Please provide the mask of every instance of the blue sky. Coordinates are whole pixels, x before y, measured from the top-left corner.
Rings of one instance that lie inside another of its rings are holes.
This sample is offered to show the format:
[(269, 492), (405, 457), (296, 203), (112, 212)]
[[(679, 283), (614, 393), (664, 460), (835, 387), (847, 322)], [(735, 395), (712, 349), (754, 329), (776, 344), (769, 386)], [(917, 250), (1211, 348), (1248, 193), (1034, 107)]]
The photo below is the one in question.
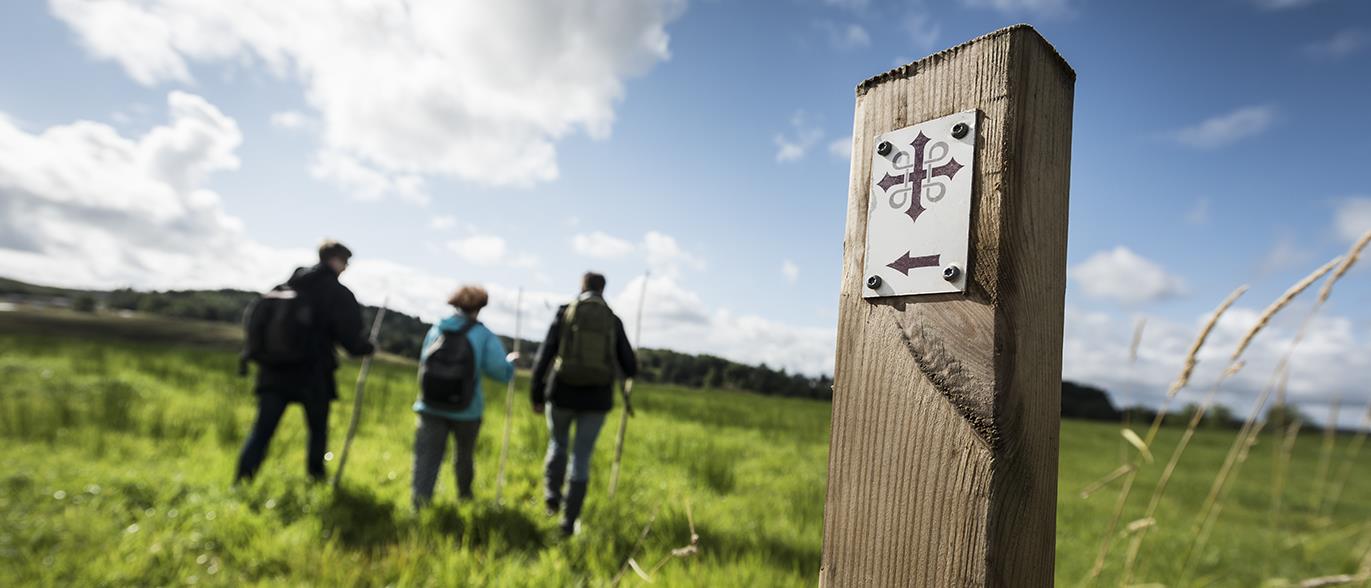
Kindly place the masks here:
[[(856, 0), (531, 2), (359, 4), (343, 11), (318, 3), (243, 2), (228, 10), (162, 0), (54, 1), (6, 4), (0, 11), (0, 136), (0, 221), (0, 274), (43, 282), (92, 286), (264, 288), (279, 280), (324, 235), (340, 238), (358, 251), (358, 264), (345, 278), (368, 303), (388, 298), (404, 310), (433, 318), (442, 312), (442, 293), (460, 281), (487, 283), (498, 297), (486, 321), (509, 332), (516, 287), (529, 290), (528, 322), (539, 330), (587, 267), (609, 273), (611, 298), (628, 317), (637, 304), (638, 276), (651, 268), (644, 343), (815, 372), (831, 370), (855, 85), (864, 78), (1011, 23), (1031, 22), (1077, 70), (1072, 169), (1066, 375), (1115, 388), (1154, 392), (1172, 378), (1193, 330), (1226, 293), (1243, 282), (1253, 286), (1214, 341), (1217, 359), (1271, 299), (1371, 227), (1371, 184), (1363, 170), (1371, 150), (1371, 4), (1350, 0), (1237, 0), (1108, 3), (1079, 0), (971, 0), (943, 2)], [(1344, 280), (1297, 357), (1295, 395), (1313, 407), (1335, 395), (1367, 395), (1370, 273), (1357, 269)], [(1263, 339), (1229, 401), (1262, 385), (1306, 308), (1295, 307)], [(1137, 376), (1120, 376), (1134, 319), (1150, 317)]]

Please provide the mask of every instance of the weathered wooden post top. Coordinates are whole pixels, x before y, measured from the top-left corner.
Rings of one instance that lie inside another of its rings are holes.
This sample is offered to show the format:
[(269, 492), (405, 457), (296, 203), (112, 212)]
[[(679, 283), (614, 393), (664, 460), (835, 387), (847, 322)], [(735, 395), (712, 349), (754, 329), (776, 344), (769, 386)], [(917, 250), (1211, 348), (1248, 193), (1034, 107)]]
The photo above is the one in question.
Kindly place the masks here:
[(1053, 582), (1060, 389), (1072, 108), (1075, 73), (1051, 45), (1029, 26), (1017, 24), (867, 80), (857, 88), (838, 333), (821, 586), (1050, 586)]

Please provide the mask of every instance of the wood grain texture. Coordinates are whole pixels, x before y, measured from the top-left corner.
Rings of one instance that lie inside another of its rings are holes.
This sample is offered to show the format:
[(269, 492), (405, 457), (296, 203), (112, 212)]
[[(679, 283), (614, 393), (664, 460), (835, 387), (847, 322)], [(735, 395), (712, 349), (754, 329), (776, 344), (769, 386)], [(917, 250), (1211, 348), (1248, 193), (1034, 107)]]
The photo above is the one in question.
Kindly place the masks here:
[[(1034, 29), (1018, 24), (868, 80), (858, 87), (838, 334), (821, 586), (1050, 586), (1053, 580), (1058, 434), (1070, 146), (1074, 72)], [(867, 300), (862, 298), (871, 151), (878, 134), (972, 108), (979, 111), (967, 294), (912, 296)]]

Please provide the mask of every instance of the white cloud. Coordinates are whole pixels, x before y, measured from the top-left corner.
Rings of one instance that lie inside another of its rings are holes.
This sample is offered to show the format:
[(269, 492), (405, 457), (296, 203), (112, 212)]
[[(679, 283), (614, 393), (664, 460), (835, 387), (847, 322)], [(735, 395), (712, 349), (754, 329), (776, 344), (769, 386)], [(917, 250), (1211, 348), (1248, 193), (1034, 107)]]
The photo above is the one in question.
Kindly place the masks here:
[(1099, 252), (1071, 269), (1070, 277), (1087, 295), (1097, 298), (1113, 300), (1125, 304), (1137, 304), (1161, 300), (1182, 294), (1186, 290), (1183, 280), (1166, 272), (1161, 266), (1138, 255), (1126, 247), (1119, 246), (1111, 250)]
[(810, 118), (804, 111), (797, 111), (792, 116), (790, 121), (791, 133), (777, 133), (773, 139), (777, 147), (775, 160), (781, 163), (794, 162), (804, 158), (807, 153), (823, 136), (823, 132)]
[(964, 5), (975, 8), (990, 8), (1006, 14), (1022, 14), (1027, 13), (1045, 17), (1066, 16), (1071, 14), (1071, 9), (1068, 0), (961, 0)]
[(1210, 199), (1202, 197), (1197, 199), (1192, 207), (1186, 213), (1184, 218), (1187, 223), (1194, 225), (1203, 225), (1208, 224), (1210, 217)]
[[(928, 14), (916, 13), (905, 19), (905, 28), (916, 48), (922, 51), (929, 51), (934, 48), (940, 36), (942, 26)], [(899, 64), (907, 63), (906, 59)]]
[[(814, 375), (832, 372), (835, 339), (832, 327), (797, 327), (749, 315), (738, 315), (726, 309), (710, 307), (695, 293), (682, 286), (675, 277), (653, 273), (647, 283), (641, 344), (651, 347), (666, 347), (692, 353), (706, 353), (752, 364), (765, 363), (774, 368), (783, 367), (789, 371)], [(616, 311), (624, 320), (631, 337), (637, 327), (634, 323), (644, 276), (638, 276), (626, 284), (610, 301)]]
[(624, 80), (644, 73), (669, 57), (666, 25), (684, 11), (682, 0), (605, 0), (592, 7), (583, 2), (413, 0), (405, 3), (360, 0), (356, 2), (244, 0), (227, 4), (173, 0), (49, 0), (53, 13), (69, 25), (92, 56), (117, 61), (132, 78), (148, 86), (162, 82), (192, 83), (191, 61), (260, 69), (302, 83), (305, 100), (320, 114), (322, 150), (341, 154), (386, 174), (439, 174), (491, 185), (527, 186), (558, 177), (556, 142), (577, 131), (598, 139), (609, 135), (616, 104), (624, 98)]
[[(1103, 386), (1118, 404), (1145, 404), (1157, 407), (1180, 370), (1189, 345), (1208, 316), (1198, 316), (1184, 323), (1151, 316), (1139, 349), (1138, 364), (1128, 368), (1128, 347), (1133, 325), (1129, 319), (1067, 307), (1065, 328), (1063, 378)], [(1348, 318), (1322, 314), (1313, 321), (1291, 361), (1290, 400), (1308, 406), (1325, 403), (1337, 394), (1360, 405), (1366, 401), (1364, 382), (1371, 377), (1371, 339)], [(1307, 316), (1309, 306), (1306, 299), (1286, 308), (1253, 342), (1244, 355), (1247, 366), (1223, 387), (1218, 400), (1245, 417), (1262, 388), (1268, 383), (1279, 360), (1287, 352), (1301, 321)], [(1213, 385), (1239, 339), (1251, 328), (1261, 313), (1262, 300), (1240, 300), (1218, 323), (1202, 349), (1189, 387), (1176, 399), (1173, 408), (1197, 400)]]
[(539, 266), (539, 257), (528, 253), (511, 251), (506, 240), (496, 235), (474, 232), (467, 237), (450, 240), (445, 243), (445, 248), (472, 265), (487, 267), (500, 265), (532, 270)]
[(850, 161), (852, 153), (852, 136), (842, 137), (829, 143), (828, 148), (829, 153), (836, 159), (844, 161)]
[(1232, 112), (1207, 119), (1193, 126), (1182, 128), (1170, 133), (1171, 138), (1187, 146), (1203, 149), (1212, 149), (1222, 147), (1259, 134), (1268, 129), (1275, 120), (1276, 110), (1273, 106), (1251, 106), (1238, 109)]
[(1340, 238), (1349, 242), (1354, 241), (1371, 229), (1371, 197), (1365, 196), (1343, 198), (1338, 206), (1335, 215), (1335, 224), (1337, 233)]
[(328, 182), (345, 191), (354, 198), (364, 201), (377, 201), (391, 197), (421, 205), (429, 203), (430, 198), (424, 189), (423, 177), (412, 174), (389, 174), (374, 168), (352, 156), (340, 151), (326, 150), (318, 154), (310, 169), (311, 175), (317, 179)]
[(443, 231), (453, 229), (457, 224), (457, 220), (455, 216), (449, 215), (440, 215), (434, 217), (430, 222), (430, 227), (435, 230)]
[(679, 276), (682, 269), (701, 270), (707, 267), (704, 259), (684, 249), (673, 236), (650, 229), (637, 244), (599, 231), (573, 235), (572, 240), (573, 251), (581, 255), (604, 260), (619, 259), (634, 253), (640, 254), (650, 270), (656, 273), (672, 277)]
[(290, 130), (298, 130), (315, 126), (315, 121), (305, 114), (298, 111), (290, 110), (273, 113), (270, 117), (270, 122), (272, 126), (283, 129)]
[(54, 126), (36, 134), (25, 132), (0, 113), (0, 273), (57, 285), (114, 286), (138, 284), (148, 287), (217, 287), (230, 284), (270, 285), (280, 268), (265, 273), (262, 267), (276, 267), (282, 259), (298, 259), (300, 251), (273, 252), (242, 237), (240, 222), (224, 213), (218, 194), (203, 187), (208, 175), (239, 167), (235, 152), (242, 139), (237, 123), (199, 96), (174, 91), (167, 96), (168, 121), (137, 137), (125, 137), (108, 125), (86, 121)]
[(635, 247), (631, 242), (611, 236), (601, 231), (597, 231), (590, 233), (573, 235), (572, 241), (573, 250), (578, 254), (598, 259), (617, 259), (633, 253)]
[(707, 265), (703, 259), (684, 250), (673, 237), (656, 231), (649, 231), (644, 236), (642, 243), (642, 248), (649, 266), (654, 272), (667, 276), (677, 276), (683, 267), (701, 271)]
[(447, 248), (469, 262), (475, 265), (493, 265), (499, 263), (505, 258), (507, 247), (505, 240), (497, 236), (489, 235), (474, 235), (463, 239), (452, 240), (447, 243)]
[[(81, 121), (30, 134), (0, 114), (0, 275), (39, 283), (80, 287), (191, 288), (237, 287), (263, 290), (287, 278), (291, 267), (311, 263), (314, 253), (309, 247), (284, 249), (265, 246), (244, 236), (239, 221), (225, 213), (217, 195), (203, 187), (208, 175), (238, 167), (234, 153), (242, 138), (235, 122), (200, 97), (174, 92), (168, 98), (171, 120), (139, 137), (124, 137), (107, 125)], [(832, 371), (834, 337), (831, 328), (796, 327), (710, 305), (680, 283), (680, 267), (701, 268), (705, 262), (682, 248), (672, 237), (653, 230), (644, 236), (641, 250), (653, 264), (643, 332), (648, 345), (710, 354), (813, 374)], [(373, 257), (360, 250), (342, 279), (364, 304), (381, 304), (432, 321), (452, 312), (443, 302), (459, 282), (453, 278)], [(472, 262), (491, 262), (526, 267), (538, 262), (529, 255), (512, 252), (504, 239), (494, 235), (474, 234), (448, 243), (450, 250)], [(545, 330), (559, 304), (571, 299), (572, 290), (560, 292), (525, 290), (522, 311), (523, 337), (537, 340)], [(514, 334), (516, 289), (500, 283), (482, 283), (491, 292), (491, 302), (481, 319), (499, 333)], [(626, 283), (613, 301), (631, 323), (643, 277)]]
[(798, 281), (800, 271), (798, 265), (791, 260), (787, 259), (782, 262), (781, 273), (788, 283), (792, 285), (796, 284)]
[(1304, 52), (1311, 57), (1321, 59), (1337, 59), (1349, 56), (1356, 53), (1371, 43), (1371, 35), (1366, 30), (1356, 29), (1344, 29), (1327, 38), (1304, 46)]
[(842, 51), (854, 50), (869, 47), (871, 43), (870, 35), (863, 26), (853, 23), (841, 25), (828, 21), (820, 21), (815, 23), (815, 27), (822, 32), (827, 39), (829, 44), (835, 49)]

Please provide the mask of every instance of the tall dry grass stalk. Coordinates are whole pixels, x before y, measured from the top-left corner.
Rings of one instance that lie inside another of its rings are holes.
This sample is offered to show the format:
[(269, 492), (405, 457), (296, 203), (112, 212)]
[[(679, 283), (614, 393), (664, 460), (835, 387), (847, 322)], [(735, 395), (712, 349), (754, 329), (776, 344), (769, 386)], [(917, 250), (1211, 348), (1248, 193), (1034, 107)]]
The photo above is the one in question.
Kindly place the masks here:
[[(1124, 390), (1130, 392), (1135, 380), (1138, 352), (1147, 320), (1146, 316), (1140, 316), (1135, 322), (1135, 328), (1130, 342), (1128, 358), (1128, 366), (1126, 374)], [(1127, 393), (1118, 400), (1122, 411), (1124, 430), (1132, 430), (1132, 413), (1128, 405), (1133, 399), (1133, 394)], [(1126, 466), (1128, 462), (1129, 452), (1127, 441), (1120, 445), (1120, 455), (1121, 465)]]
[[(1281, 361), (1287, 366), (1286, 374), (1288, 378), (1288, 366), (1295, 350), (1302, 340), (1322, 307), (1328, 300), (1335, 285), (1356, 263), (1365, 249), (1371, 242), (1371, 230), (1367, 232), (1353, 244), (1337, 265), (1331, 276), (1326, 280), (1309, 312), (1301, 324), (1296, 336), (1288, 347)], [(1331, 421), (1325, 431), (1325, 442), (1321, 452), (1317, 477), (1314, 503), (1317, 507), (1322, 501), (1325, 488), (1327, 469), (1333, 448), (1333, 439), (1332, 434), (1336, 425), (1337, 406), (1340, 402), (1340, 397), (1335, 397), (1333, 404), (1333, 413)], [(1273, 470), (1273, 480), (1272, 521), (1278, 521), (1281, 502), (1276, 492), (1285, 488), (1291, 465), (1291, 458), (1287, 455), (1280, 458), (1285, 461), (1284, 467)], [(1278, 406), (1287, 407), (1286, 389), (1283, 385), (1278, 391)]]
[(1180, 391), (1188, 385), (1194, 369), (1198, 362), (1198, 355), (1209, 335), (1217, 324), (1222, 315), (1247, 291), (1248, 286), (1242, 285), (1236, 289), (1226, 298), (1222, 302), (1201, 329), (1191, 346), (1186, 356), (1180, 373), (1169, 389), (1161, 407), (1155, 416), (1144, 440), (1150, 448), (1165, 418), (1170, 404)]
[(644, 569), (635, 558), (635, 554), (643, 545), (661, 509), (660, 505), (649, 520), (632, 550), (617, 574), (611, 579), (611, 586), (617, 586), (630, 570), (647, 583), (654, 583), (653, 575), (673, 559), (687, 558), (698, 554), (700, 537), (696, 531), (690, 500), (685, 498), (684, 505), (690, 532), (689, 541), (685, 546), (673, 549), (649, 569)]
[[(1155, 513), (1179, 461), (1204, 415), (1212, 403), (1223, 382), (1240, 368), (1242, 355), (1251, 343), (1276, 315), (1313, 284), (1333, 269), (1338, 260), (1334, 258), (1295, 284), (1268, 306), (1239, 342), (1231, 356), (1229, 365), (1219, 377), (1210, 392), (1196, 410), (1156, 485), (1146, 511), (1145, 518), (1155, 518)], [(1145, 529), (1132, 538), (1125, 563), (1124, 584), (1129, 584), (1147, 534)], [(1194, 368), (1193, 359), (1186, 364), (1186, 376)]]
[[(1188, 585), (1189, 574), (1193, 569), (1193, 564), (1198, 563), (1199, 548), (1206, 544), (1215, 524), (1223, 509), (1223, 502), (1232, 486), (1223, 486), (1221, 494), (1211, 504), (1213, 510), (1209, 510), (1197, 530), (1192, 531), (1192, 540), (1183, 559), (1181, 580), (1176, 585)], [(1226, 464), (1235, 474), (1244, 465), (1259, 434), (1266, 424), (1264, 421), (1255, 424), (1253, 429), (1256, 434), (1250, 436), (1240, 450), (1234, 457), (1232, 464)]]
[[(1150, 447), (1165, 418), (1170, 402), (1188, 383), (1198, 360), (1197, 356), (1215, 325), (1236, 300), (1246, 292), (1247, 286), (1243, 285), (1233, 291), (1228, 297), (1224, 299), (1201, 329), (1186, 356), (1181, 372), (1170, 388), (1162, 406), (1155, 415), (1146, 437), (1143, 441), (1144, 448)], [(1114, 536), (1133, 486), (1136, 479), (1139, 460), (1143, 452), (1139, 450), (1139, 455), (1132, 458), (1131, 468), (1127, 473), (1112, 515), (1087, 581), (1098, 577), (1112, 547)]]
[[(1260, 413), (1278, 383), (1271, 380), (1263, 389), (1235, 438), (1235, 442), (1231, 447), (1199, 512), (1192, 534), (1192, 541), (1184, 558), (1188, 562), (1201, 551), (1206, 544), (1212, 526), (1222, 508), (1221, 502), (1226, 496), (1228, 487), (1227, 482), (1230, 477), (1236, 475), (1265, 423), (1258, 420)], [(1281, 378), (1285, 377), (1284, 365), (1278, 367)]]
[[(1272, 542), (1273, 552), (1278, 552), (1280, 539), (1279, 531), (1283, 496), (1288, 478), (1288, 469), (1292, 461), (1291, 456), (1300, 430), (1303, 425), (1302, 419), (1296, 418), (1287, 428), (1282, 441), (1279, 445), (1279, 452), (1274, 467), (1277, 471), (1275, 478), (1275, 484), (1272, 489), (1272, 504), (1269, 522), (1270, 527), (1269, 536)], [(1268, 559), (1268, 567), (1271, 560)]]
[[(1254, 443), (1256, 433), (1259, 429), (1254, 426), (1279, 378), (1288, 377), (1288, 364), (1293, 350), (1303, 337), (1309, 324), (1326, 297), (1316, 301), (1310, 312), (1303, 320), (1295, 338), (1259, 397), (1234, 440), (1196, 519), (1196, 527), (1203, 528), (1216, 510), (1221, 510), (1220, 503), (1226, 495), (1223, 487), (1236, 476), (1235, 465), (1239, 455)], [(1235, 360), (1240, 357), (1260, 331), (1270, 322), (1272, 318), (1314, 283), (1326, 275), (1337, 266), (1344, 274), (1349, 266), (1347, 260), (1355, 261), (1356, 253), (1340, 259), (1336, 257), (1293, 285), (1264, 310), (1254, 325), (1240, 341), (1231, 358)], [(1208, 533), (1196, 533), (1186, 556), (1187, 561), (1202, 550), (1207, 541)], [(1320, 294), (1331, 291), (1331, 286), (1326, 283)], [(1365, 247), (1365, 238), (1357, 244)], [(1284, 385), (1279, 395), (1284, 398)], [(1354, 252), (1361, 251), (1354, 245)]]
[(1368, 403), (1358, 430), (1348, 447), (1336, 478), (1324, 502), (1318, 505), (1320, 516), (1331, 516), (1335, 509), (1368, 434), (1368, 429), (1371, 429), (1371, 403)]
[(1332, 456), (1335, 446), (1335, 438), (1340, 406), (1340, 398), (1335, 398), (1331, 404), (1329, 418), (1324, 427), (1323, 442), (1316, 471), (1315, 486), (1312, 503), (1316, 509), (1321, 505), (1327, 490), (1327, 481)]

